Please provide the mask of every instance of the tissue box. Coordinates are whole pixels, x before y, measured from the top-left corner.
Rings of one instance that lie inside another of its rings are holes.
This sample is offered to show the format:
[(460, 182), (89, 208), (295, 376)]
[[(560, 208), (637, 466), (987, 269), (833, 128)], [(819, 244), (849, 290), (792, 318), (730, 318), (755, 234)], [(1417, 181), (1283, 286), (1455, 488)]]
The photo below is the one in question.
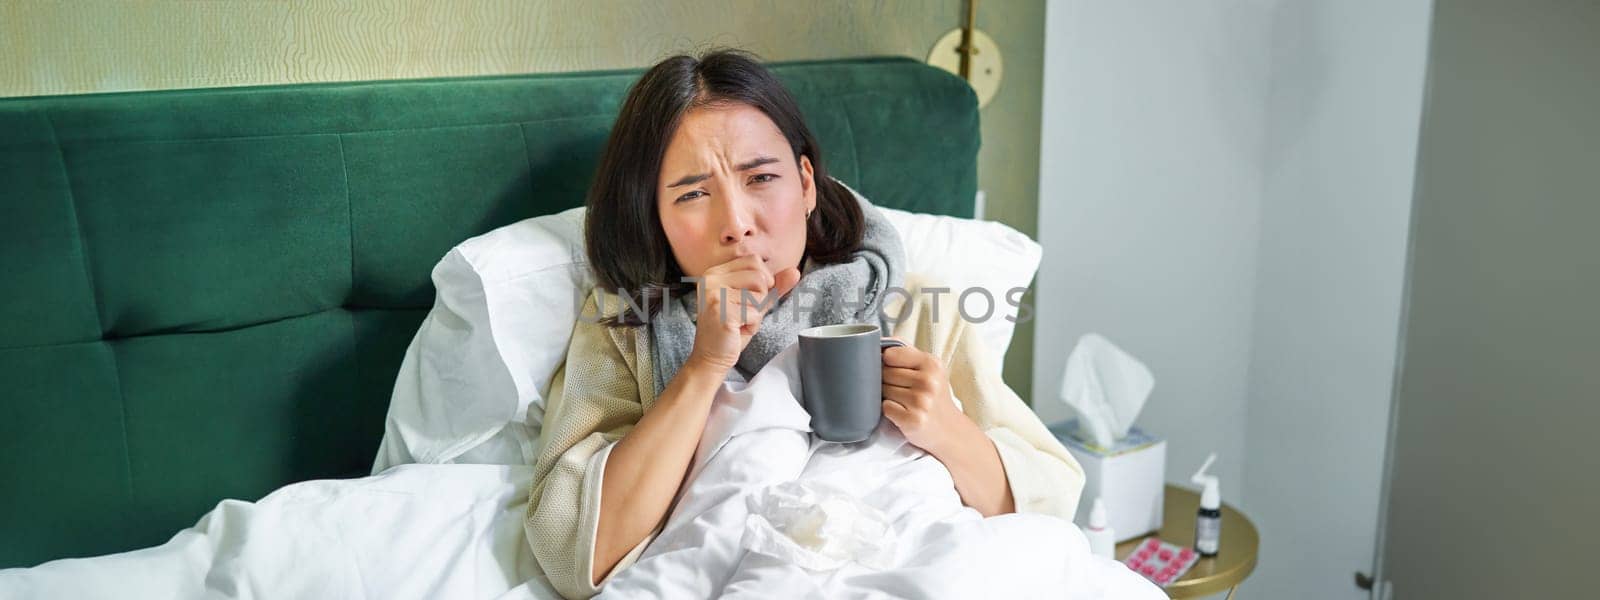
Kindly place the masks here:
[(1078, 507), (1075, 523), (1086, 527), (1095, 496), (1101, 497), (1108, 513), (1109, 523), (1118, 542), (1139, 537), (1159, 530), (1163, 521), (1166, 442), (1135, 428), (1112, 448), (1099, 448), (1072, 436), (1076, 426), (1076, 419), (1053, 425), (1049, 428), (1076, 459), (1084, 471), (1086, 482)]

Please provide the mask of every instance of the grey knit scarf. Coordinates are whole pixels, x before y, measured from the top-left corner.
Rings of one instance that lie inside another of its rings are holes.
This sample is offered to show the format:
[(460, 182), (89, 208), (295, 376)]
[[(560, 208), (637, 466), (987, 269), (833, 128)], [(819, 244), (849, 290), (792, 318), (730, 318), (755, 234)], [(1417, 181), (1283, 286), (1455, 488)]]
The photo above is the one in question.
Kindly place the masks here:
[[(849, 190), (862, 207), (866, 225), (862, 245), (848, 262), (822, 265), (806, 260), (797, 286), (765, 315), (759, 329), (742, 352), (736, 365), (738, 372), (748, 380), (774, 356), (798, 340), (798, 331), (814, 326), (853, 323), (875, 323), (887, 333), (889, 324), (882, 312), (885, 290), (902, 287), (906, 258), (898, 234), (881, 212), (858, 194)], [(691, 293), (668, 301), (651, 320), (649, 326), (653, 349), (655, 389), (658, 395), (673, 378), (692, 350), (695, 335), (696, 297)]]

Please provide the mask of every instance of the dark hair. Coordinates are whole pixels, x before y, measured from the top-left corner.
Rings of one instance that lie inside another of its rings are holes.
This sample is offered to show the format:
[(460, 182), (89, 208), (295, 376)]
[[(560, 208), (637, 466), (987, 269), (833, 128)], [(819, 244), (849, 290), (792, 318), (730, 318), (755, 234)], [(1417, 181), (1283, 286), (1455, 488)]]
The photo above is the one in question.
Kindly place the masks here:
[(696, 58), (682, 55), (670, 57), (653, 66), (631, 87), (604, 148), (588, 195), (585, 234), (587, 255), (598, 286), (608, 292), (624, 294), (646, 314), (640, 315), (627, 308), (605, 322), (613, 326), (639, 326), (653, 316), (669, 296), (694, 292), (693, 284), (685, 283), (659, 219), (656, 191), (663, 155), (683, 116), (692, 109), (720, 104), (743, 104), (757, 109), (771, 119), (790, 144), (796, 163), (802, 155), (810, 159), (816, 190), (816, 208), (807, 221), (805, 257), (819, 264), (844, 262), (861, 246), (866, 218), (850, 191), (828, 176), (819, 147), (790, 92), (753, 55), (737, 50), (717, 49)]

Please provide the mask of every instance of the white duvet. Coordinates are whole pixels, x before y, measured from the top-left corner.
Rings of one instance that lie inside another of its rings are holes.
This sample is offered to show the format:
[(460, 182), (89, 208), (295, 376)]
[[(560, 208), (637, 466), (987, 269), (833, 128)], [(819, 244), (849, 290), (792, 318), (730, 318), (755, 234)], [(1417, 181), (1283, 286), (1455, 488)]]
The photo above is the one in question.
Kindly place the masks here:
[[(665, 526), (636, 563), (613, 577), (602, 589), (601, 598), (799, 597), (804, 598), (1166, 598), (1159, 589), (1113, 560), (1091, 556), (1082, 533), (1066, 519), (1038, 514), (1015, 514), (986, 518), (962, 504), (947, 469), (933, 457), (907, 442), (886, 419), (870, 439), (853, 445), (819, 442), (809, 435), (809, 418), (796, 399), (799, 394), (795, 347), (778, 355), (747, 384), (726, 383), (714, 402), (687, 484)], [(802, 498), (823, 503), (798, 504)]]
[(511, 597), (560, 598), (543, 580), (526, 543), (522, 524), (532, 467), (485, 465), (399, 465), (375, 476), (351, 480), (315, 480), (286, 486), (253, 503), (225, 499), (191, 528), (181, 531), (162, 546), (93, 558), (56, 560), (31, 569), (0, 570), (0, 599), (351, 599), (494, 598), (512, 590)]
[[(935, 459), (908, 443), (887, 420), (865, 443), (843, 445), (811, 441), (807, 415), (799, 405), (794, 348), (778, 356), (749, 383), (726, 383), (717, 397), (685, 488), (660, 534), (633, 565), (614, 575), (600, 591), (603, 598), (793, 597), (798, 598), (1165, 598), (1160, 590), (1116, 562), (1090, 555), (1084, 537), (1072, 523), (1050, 515), (1016, 514), (985, 518), (961, 504), (947, 470)], [(227, 500), (162, 546), (96, 558), (57, 560), (32, 569), (0, 570), (0, 598), (383, 598), (557, 598), (533, 560), (522, 529), (530, 467), (450, 464), (398, 466), (364, 479), (310, 481), (287, 486), (254, 503)]]

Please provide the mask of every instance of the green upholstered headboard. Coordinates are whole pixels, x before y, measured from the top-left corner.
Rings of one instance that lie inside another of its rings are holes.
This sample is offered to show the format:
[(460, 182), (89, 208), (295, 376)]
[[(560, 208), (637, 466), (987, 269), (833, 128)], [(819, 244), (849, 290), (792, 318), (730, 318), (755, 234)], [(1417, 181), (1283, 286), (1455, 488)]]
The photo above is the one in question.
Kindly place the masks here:
[[(55, 558), (101, 554), (162, 543), (224, 498), (255, 499), (294, 480), (365, 475), (374, 458), (395, 374), (404, 350), (433, 300), (430, 269), (451, 246), (513, 221), (581, 205), (597, 156), (624, 95), (638, 71), (190, 90), (0, 100), (0, 468), (0, 567), (27, 566)], [(974, 94), (959, 79), (906, 58), (871, 58), (775, 65), (775, 69), (801, 102), (833, 174), (882, 206), (970, 217), (980, 130)]]

